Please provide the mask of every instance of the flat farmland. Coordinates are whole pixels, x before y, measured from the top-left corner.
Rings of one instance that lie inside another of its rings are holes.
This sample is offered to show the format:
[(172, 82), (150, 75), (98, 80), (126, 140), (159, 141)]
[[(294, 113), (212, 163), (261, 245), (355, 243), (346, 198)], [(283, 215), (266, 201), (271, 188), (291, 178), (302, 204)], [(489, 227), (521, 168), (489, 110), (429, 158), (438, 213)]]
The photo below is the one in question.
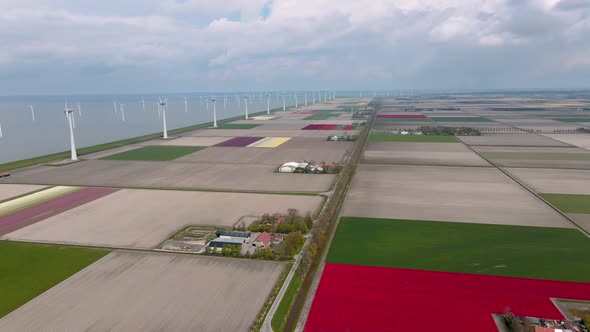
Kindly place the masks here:
[(199, 147), (212, 146), (224, 142), (234, 137), (179, 137), (171, 140), (160, 140), (160, 145), (169, 146), (169, 145), (182, 146), (190, 146)]
[(130, 145), (126, 145), (124, 146), (106, 150), (88, 154), (81, 156), (82, 159), (101, 159), (113, 155), (129, 151), (134, 150), (143, 146), (147, 145), (147, 142), (156, 142), (152, 145), (155, 145), (162, 140), (152, 140), (148, 141)]
[(136, 149), (122, 152), (104, 157), (103, 159), (114, 160), (131, 160), (154, 161), (169, 161), (199, 151), (205, 147), (179, 146), (144, 146)]
[(341, 331), (403, 331), (478, 332), (498, 332), (491, 313), (502, 314), (506, 307), (510, 307), (512, 312), (519, 315), (557, 319), (565, 319), (550, 298), (563, 298), (584, 300), (590, 300), (590, 283), (580, 283), (505, 277), (487, 276), (393, 268), (372, 267), (336, 264), (326, 264), (305, 328), (306, 331), (320, 331), (324, 332)]
[(457, 139), (453, 136), (435, 135), (409, 135), (387, 134), (379, 134), (373, 133), (368, 138), (369, 142), (405, 142), (428, 143), (456, 143)]
[(559, 169), (537, 168), (505, 168), (508, 172), (523, 182), (533, 190), (538, 193), (573, 194), (590, 195), (590, 186), (587, 185), (590, 183), (590, 170), (573, 170)]
[(454, 143), (427, 143), (397, 142), (369, 142), (365, 150), (362, 163), (414, 165), (436, 165), (475, 166), (492, 166), (478, 155), (462, 144)]
[(295, 137), (279, 146), (278, 149), (308, 149), (331, 150), (333, 149), (338, 150), (349, 150), (353, 148), (355, 143), (353, 142), (339, 142), (327, 141), (328, 136), (326, 135), (323, 137)]
[(68, 247), (64, 246), (48, 245), (0, 241), (0, 256), (2, 260), (0, 267), (0, 312), (0, 318), (44, 292), (105, 255), (109, 254), (107, 250)]
[(545, 134), (544, 136), (575, 146), (585, 149), (590, 149), (590, 135), (586, 134)]
[(125, 189), (64, 212), (3, 236), (2, 238), (22, 241), (47, 242), (148, 249), (155, 247), (173, 233), (186, 226), (193, 225), (207, 225), (225, 227), (235, 225), (242, 216), (259, 216), (265, 213), (287, 212), (288, 208), (294, 208), (305, 214), (306, 212), (315, 213), (322, 201), (321, 197), (296, 195), (277, 195), (153, 190), (135, 190)]
[(287, 162), (294, 161), (301, 162), (305, 160), (323, 161), (332, 162), (330, 161), (340, 162), (344, 155), (346, 150), (343, 145), (334, 144), (334, 148), (314, 149), (299, 149), (291, 148), (287, 149), (269, 148), (228, 147), (211, 147), (196, 154), (190, 155), (177, 160), (181, 162), (211, 163), (236, 164), (257, 164), (272, 165), (277, 167)]
[(256, 260), (227, 259), (156, 253), (121, 251), (110, 254), (14, 311), (0, 320), (0, 331), (38, 331), (42, 330), (61, 331), (107, 330), (130, 331), (248, 331), (285, 266), (281, 263)]
[(226, 136), (233, 137), (248, 136), (271, 137), (295, 137), (299, 136), (308, 137), (326, 137), (330, 135), (345, 135), (357, 133), (359, 131), (351, 130), (339, 130), (325, 131), (303, 130), (263, 130), (259, 129), (247, 130), (235, 130), (213, 129), (201, 129), (196, 131), (185, 133), (184, 136), (202, 137), (217, 136), (225, 137)]
[(359, 217), (387, 218), (459, 222), (550, 227), (572, 227), (571, 223), (497, 169), (489, 167), (454, 167), (379, 165), (360, 164), (358, 168), (344, 205), (343, 215)]
[(14, 172), (10, 179), (11, 183), (50, 184), (63, 184), (91, 186), (150, 188), (174, 188), (261, 191), (306, 192), (319, 192), (328, 190), (335, 177), (334, 175), (284, 174), (274, 173), (275, 167), (269, 165), (247, 164), (219, 164), (215, 165), (200, 163), (192, 163), (173, 161), (129, 161), (107, 160), (89, 160), (82, 162), (60, 167), (43, 166)]
[[(576, 229), (572, 229), (503, 225), (488, 225), (431, 221), (360, 218), (342, 217), (338, 226), (326, 262), (332, 263), (404, 268), (530, 278), (586, 282), (590, 282), (590, 263), (586, 253), (590, 251), (590, 239)], [(548, 270), (544, 264), (551, 260), (553, 268)]]
[(45, 188), (44, 186), (30, 185), (6, 184), (0, 184), (0, 201), (4, 201), (13, 197), (19, 196), (35, 191)]
[(475, 149), (485, 157), (492, 160), (496, 164), (505, 167), (526, 167), (545, 168), (568, 169), (590, 169), (590, 152), (586, 150), (572, 147), (498, 147), (480, 146)]
[(466, 144), (468, 145), (483, 146), (548, 146), (568, 146), (568, 144), (551, 139), (543, 136), (532, 134), (490, 134), (492, 135), (472, 136), (459, 136), (458, 138)]

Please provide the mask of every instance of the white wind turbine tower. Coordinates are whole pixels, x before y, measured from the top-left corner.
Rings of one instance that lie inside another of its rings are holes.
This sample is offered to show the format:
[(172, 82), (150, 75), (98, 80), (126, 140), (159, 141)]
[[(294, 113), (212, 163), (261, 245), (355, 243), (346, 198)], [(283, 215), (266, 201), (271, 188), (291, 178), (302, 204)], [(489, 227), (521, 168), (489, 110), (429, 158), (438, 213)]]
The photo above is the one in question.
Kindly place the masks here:
[(270, 94), (268, 93), (266, 94), (267, 100), (267, 114), (270, 114)]
[(142, 112), (145, 112), (145, 101), (143, 97), (142, 98), (141, 102), (142, 100)]
[(202, 108), (203, 105), (203, 96), (200, 96), (200, 102)]
[(240, 103), (240, 98), (237, 94), (236, 96), (237, 102), (238, 103), (238, 107), (241, 108), (241, 103), (240, 105), (241, 101)]
[(189, 112), (188, 111), (187, 99), (188, 98), (184, 97), (184, 103), (185, 109), (185, 113)]
[(213, 126), (214, 128), (218, 128), (217, 122), (216, 109), (216, 100), (214, 96), (211, 100), (213, 104), (213, 118), (214, 116), (213, 122)]
[(3, 135), (1, 121), (0, 123), (0, 141), (4, 140), (3, 139)]
[(67, 100), (66, 102), (64, 112), (66, 116), (68, 122), (69, 128), (70, 137), (71, 159), (72, 161), (76, 161), (78, 160), (77, 153), (75, 145), (74, 130), (73, 117), (74, 119), (74, 109), (68, 107)]
[(283, 97), (283, 111), (287, 110), (286, 109), (286, 101), (285, 97), (286, 99), (286, 95), (283, 91), (282, 95)]
[(315, 93), (316, 92), (312, 91), (312, 104), (315, 104)]
[(261, 91), (259, 96), (260, 98), (260, 104), (264, 103), (263, 102), (262, 96), (262, 92)]
[(31, 111), (32, 121), (35, 122), (35, 114), (34, 110), (33, 105), (29, 105), (30, 111)]
[(118, 110), (117, 106), (117, 102), (115, 101), (113, 101), (114, 109), (114, 110), (116, 114)]
[(80, 102), (77, 102), (77, 108), (79, 117), (82, 118), (81, 106)]
[(167, 99), (162, 100), (160, 97), (159, 102), (159, 107), (161, 108), (163, 123), (163, 139), (168, 139), (168, 136), (166, 119)]
[(227, 107), (227, 97), (228, 96), (224, 95), (224, 109), (228, 108)]
[(305, 106), (309, 105), (308, 104), (308, 101), (307, 92), (305, 92), (305, 98), (304, 96), (305, 100)]
[(248, 110), (248, 98), (249, 100), (248, 96), (246, 96), (244, 97), (245, 101), (245, 119), (247, 120), (249, 119)]
[(207, 97), (205, 102), (206, 104), (206, 110), (209, 111), (209, 98)]
[(122, 117), (122, 122), (124, 123), (126, 122), (125, 117), (125, 112), (124, 108), (125, 104), (119, 103), (121, 113)]
[(298, 107), (298, 99), (297, 92), (294, 93), (295, 101), (295, 106), (297, 110)]

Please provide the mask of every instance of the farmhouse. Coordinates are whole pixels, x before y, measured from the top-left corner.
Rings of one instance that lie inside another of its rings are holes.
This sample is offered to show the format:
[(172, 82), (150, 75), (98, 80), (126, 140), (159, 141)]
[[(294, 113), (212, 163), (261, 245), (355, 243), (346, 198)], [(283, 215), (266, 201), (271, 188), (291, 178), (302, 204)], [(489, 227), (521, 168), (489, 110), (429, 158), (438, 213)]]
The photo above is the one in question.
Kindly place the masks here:
[(310, 164), (306, 163), (288, 162), (279, 167), (279, 172), (282, 173), (292, 173), (296, 171), (296, 170), (300, 170), (303, 171)]
[(253, 241), (252, 246), (255, 247), (260, 248), (264, 248), (268, 247), (271, 243), (272, 241), (272, 237), (269, 233), (265, 232), (263, 232)]

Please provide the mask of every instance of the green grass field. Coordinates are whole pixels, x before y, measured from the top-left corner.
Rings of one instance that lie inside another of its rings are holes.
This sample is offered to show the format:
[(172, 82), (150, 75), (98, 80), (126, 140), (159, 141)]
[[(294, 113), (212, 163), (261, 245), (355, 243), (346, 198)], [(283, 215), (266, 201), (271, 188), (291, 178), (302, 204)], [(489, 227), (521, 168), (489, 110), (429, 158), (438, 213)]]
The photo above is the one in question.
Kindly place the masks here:
[(327, 258), (328, 263), (338, 263), (428, 270), (483, 274), (584, 282), (590, 282), (590, 240), (577, 230), (572, 229), (438, 222), (343, 217), (339, 224)]
[(455, 136), (433, 135), (406, 135), (384, 134), (370, 134), (369, 137), (369, 141), (374, 142), (426, 142), (431, 143), (438, 142), (445, 143), (454, 142), (458, 142)]
[(492, 120), (482, 117), (431, 117), (432, 120), (436, 122), (493, 122)]
[(69, 247), (56, 245), (47, 245), (9, 242), (1, 241), (0, 246), (0, 317), (4, 316), (10, 312), (44, 292), (107, 254), (109, 251), (101, 249), (93, 249)]
[(227, 123), (225, 124), (219, 124), (218, 127), (220, 129), (252, 129), (257, 127), (261, 125), (259, 124), (235, 124)]
[(539, 195), (562, 211), (562, 212), (569, 213), (590, 214), (590, 195), (559, 194), (544, 193)]
[(375, 121), (378, 122), (388, 123), (391, 122), (431, 122), (433, 121), (429, 118), (376, 118)]
[(273, 317), (271, 323), (273, 330), (278, 331), (283, 331), (286, 322), (286, 318), (292, 306), (295, 296), (300, 288), (303, 281), (303, 277), (299, 273), (295, 273)]
[(590, 160), (590, 153), (570, 153), (548, 152), (482, 152), (481, 154), (486, 157), (492, 159), (517, 159), (540, 160)]
[(570, 122), (574, 123), (583, 122), (590, 122), (590, 117), (580, 117), (576, 118), (555, 118), (551, 119), (554, 120), (562, 122)]
[(341, 110), (313, 110), (317, 113), (304, 118), (302, 119), (305, 120), (324, 120), (332, 117), (336, 117), (343, 113), (344, 111), (340, 109)]
[(107, 160), (130, 160), (153, 161), (170, 161), (203, 149), (206, 147), (177, 146), (146, 146), (140, 148), (116, 154), (101, 158)]

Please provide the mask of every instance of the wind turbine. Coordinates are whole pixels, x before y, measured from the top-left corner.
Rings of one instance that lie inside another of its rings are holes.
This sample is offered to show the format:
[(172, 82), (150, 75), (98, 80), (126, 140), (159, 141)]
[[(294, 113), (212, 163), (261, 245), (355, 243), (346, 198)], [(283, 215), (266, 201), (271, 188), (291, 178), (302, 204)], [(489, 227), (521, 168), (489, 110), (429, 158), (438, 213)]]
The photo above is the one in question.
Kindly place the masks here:
[(75, 145), (74, 128), (73, 122), (74, 114), (73, 115), (74, 110), (68, 106), (67, 101), (66, 102), (64, 112), (66, 116), (68, 122), (70, 135), (71, 161), (76, 161), (78, 160), (77, 153)]
[(145, 112), (145, 101), (143, 97), (142, 98), (141, 102), (142, 100), (142, 112)]
[(202, 107), (203, 105), (203, 96), (200, 96), (200, 103)]
[(158, 119), (161, 119), (160, 102), (156, 102), (157, 107)]
[(287, 110), (286, 109), (286, 101), (285, 97), (286, 99), (286, 95), (283, 91), (282, 95), (283, 97), (283, 111)]
[(81, 106), (80, 102), (77, 102), (77, 107), (78, 113), (80, 118), (82, 118)]
[(31, 112), (32, 120), (34, 123), (35, 119), (35, 114), (34, 110), (33, 105), (29, 105), (30, 110)]
[(117, 106), (117, 102), (115, 101), (114, 101), (113, 102), (115, 112), (116, 114), (118, 110)]
[(238, 107), (241, 108), (240, 99), (240, 98), (237, 94), (236, 97), (238, 103)]
[(126, 120), (125, 119), (125, 113), (124, 108), (125, 104), (123, 104), (119, 103), (121, 113), (122, 117), (122, 121), (124, 124)]
[(298, 99), (297, 92), (294, 93), (295, 101), (295, 107), (297, 110), (298, 106)]
[(209, 111), (209, 98), (206, 98), (206, 110)]
[(305, 106), (309, 105), (308, 104), (308, 101), (307, 92), (305, 92)]
[(218, 128), (217, 124), (216, 107), (216, 100), (214, 96), (211, 100), (213, 104), (213, 115), (214, 119), (213, 122), (213, 126), (214, 128)]
[(312, 104), (315, 104), (315, 93), (316, 92), (312, 91)]
[(224, 109), (228, 108), (227, 107), (227, 97), (228, 96), (224, 95)]
[(270, 114), (270, 94), (268, 93), (266, 94), (267, 100), (267, 114)]
[(188, 111), (187, 99), (188, 98), (184, 97), (184, 103), (185, 109), (185, 113), (189, 112)]
[(245, 119), (247, 120), (249, 119), (248, 112), (248, 96), (246, 96), (244, 97), (245, 101)]
[(4, 140), (3, 139), (3, 135), (1, 121), (0, 123), (0, 141)]
[(163, 126), (163, 139), (168, 139), (167, 126), (166, 119), (167, 99), (162, 100), (160, 97), (159, 102), (159, 107), (160, 107), (162, 112)]

